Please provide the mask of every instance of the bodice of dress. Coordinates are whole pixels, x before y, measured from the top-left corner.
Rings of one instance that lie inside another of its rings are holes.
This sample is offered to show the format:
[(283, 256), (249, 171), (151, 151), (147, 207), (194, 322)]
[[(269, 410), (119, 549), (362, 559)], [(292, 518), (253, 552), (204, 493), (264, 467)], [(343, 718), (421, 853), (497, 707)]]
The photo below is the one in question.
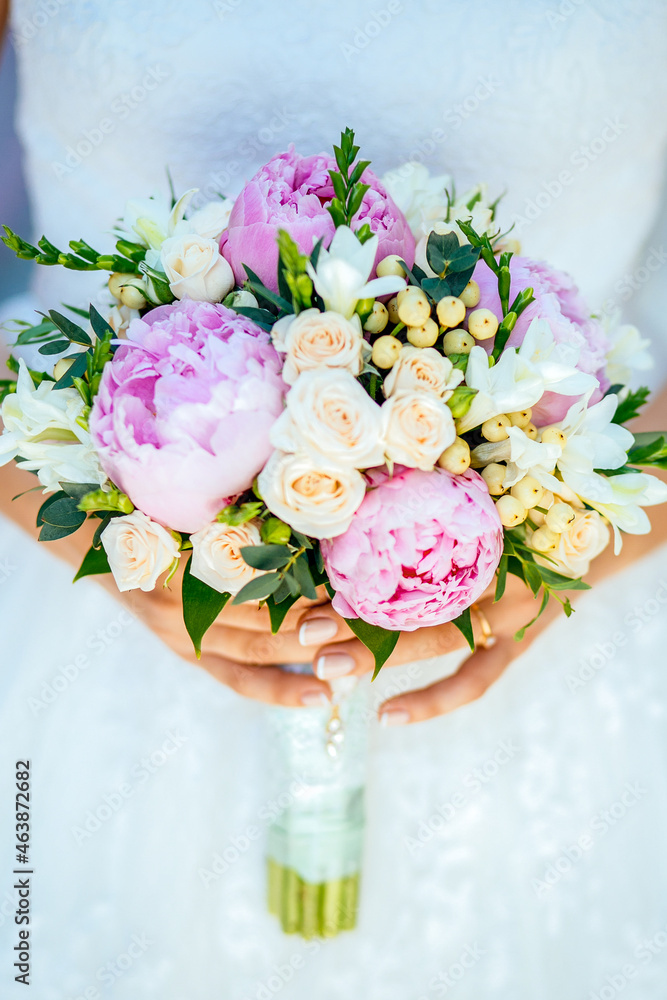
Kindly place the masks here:
[[(628, 271), (655, 217), (661, 188), (667, 121), (661, 113), (667, 93), (667, 9), (661, 0), (590, 0), (557, 5), (550, 0), (508, 0), (503, 5), (483, 0), (291, 0), (287, 3), (257, 0), (147, 0), (143, 2), (88, 0), (15, 0), (12, 26), (18, 53), (21, 97), (17, 124), (24, 144), (36, 233), (61, 244), (80, 236), (98, 247), (111, 244), (107, 233), (128, 198), (167, 190), (166, 168), (180, 191), (195, 185), (207, 197), (218, 191), (234, 194), (261, 163), (293, 141), (301, 152), (328, 149), (344, 126), (351, 125), (378, 174), (415, 157), (435, 172), (451, 172), (460, 190), (483, 179), (495, 194), (507, 190), (499, 218), (505, 226), (514, 222), (525, 251), (570, 270), (596, 306)], [(41, 268), (36, 289), (43, 303), (81, 301), (85, 293), (81, 275)], [(100, 279), (88, 279), (89, 294)]]

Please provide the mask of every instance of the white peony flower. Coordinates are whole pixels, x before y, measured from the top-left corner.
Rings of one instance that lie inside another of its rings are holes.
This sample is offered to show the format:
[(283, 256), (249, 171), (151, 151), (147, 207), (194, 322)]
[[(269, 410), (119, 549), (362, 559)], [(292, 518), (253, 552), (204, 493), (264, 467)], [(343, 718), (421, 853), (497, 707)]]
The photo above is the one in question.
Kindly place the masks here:
[(382, 406), (385, 448), (387, 460), (409, 467), (429, 471), (433, 470), (442, 452), (454, 442), (456, 435), (454, 421), (449, 407), (432, 393), (419, 391), (398, 393), (388, 399)]
[(159, 195), (144, 199), (133, 199), (126, 202), (125, 215), (113, 233), (118, 237), (132, 240), (154, 250), (159, 250), (165, 240), (173, 236), (183, 219), (188, 203), (198, 189), (194, 188), (183, 194), (172, 208), (169, 202)]
[(225, 258), (221, 255), (216, 241), (195, 235), (172, 236), (163, 242), (160, 255), (161, 265), (167, 277), (170, 289), (176, 298), (181, 299), (185, 298), (205, 302), (220, 302), (234, 287), (234, 275), (231, 267)]
[(651, 370), (655, 366), (649, 350), (651, 344), (650, 340), (642, 338), (638, 329), (634, 326), (625, 324), (613, 328), (608, 334), (611, 343), (611, 347), (606, 356), (606, 373), (612, 385), (620, 384), (625, 385), (633, 381), (633, 373)]
[(455, 369), (449, 359), (443, 356), (433, 348), (417, 348), (409, 344), (402, 346), (399, 356), (384, 380), (383, 391), (386, 398), (403, 391), (425, 390), (433, 393), (444, 401), (448, 400), (456, 387), (463, 381), (464, 375), (459, 369)]
[[(583, 577), (588, 573), (591, 561), (605, 549), (610, 539), (610, 531), (602, 516), (596, 511), (576, 511), (575, 519), (560, 536), (558, 547), (548, 552), (548, 558), (536, 556), (536, 561), (546, 567), (571, 578)], [(527, 542), (530, 544), (530, 534)]]
[(228, 198), (219, 198), (207, 203), (195, 212), (187, 219), (180, 223), (176, 230), (177, 234), (193, 233), (201, 237), (218, 241), (223, 232), (227, 228), (234, 201)]
[(321, 312), (313, 307), (302, 312), (297, 316), (285, 316), (274, 325), (271, 335), (276, 350), (286, 355), (282, 375), (285, 382), (291, 386), (302, 372), (322, 367), (347, 369), (354, 376), (361, 372), (365, 359), (371, 352), (370, 345), (365, 341), (359, 317), (355, 314), (349, 319), (334, 311)]
[(348, 318), (353, 316), (358, 301), (396, 293), (407, 286), (403, 278), (392, 275), (368, 280), (374, 268), (379, 238), (375, 235), (362, 244), (349, 227), (342, 226), (337, 229), (328, 249), (321, 248), (316, 270), (308, 261), (307, 270), (317, 291), (323, 300), (327, 309), (337, 312)]
[(101, 538), (115, 582), (121, 592), (137, 589), (147, 592), (153, 590), (160, 575), (168, 570), (176, 559), (180, 558), (179, 545), (173, 535), (161, 525), (153, 521), (138, 509), (130, 514), (112, 519), (102, 533)]
[(348, 371), (337, 369), (320, 369), (301, 373), (286, 397), (286, 408), (271, 429), (271, 443), (279, 450), (287, 452), (309, 452), (320, 459), (325, 458), (339, 467), (365, 469), (380, 465), (384, 463), (384, 449), (382, 439), (382, 411), (357, 380)]
[(308, 454), (288, 454), (275, 451), (258, 478), (258, 485), (265, 503), (271, 512), (296, 530), (316, 538), (330, 538), (342, 534), (349, 526), (354, 514), (361, 504), (365, 495), (365, 482), (363, 477), (356, 469), (339, 469), (322, 458), (316, 460)]
[(190, 573), (195, 577), (221, 593), (237, 594), (241, 589), (261, 572), (247, 564), (240, 553), (241, 547), (262, 545), (260, 533), (257, 526), (252, 521), (236, 526), (214, 522), (190, 535), (193, 551)]
[(6, 396), (0, 411), (4, 427), (0, 440), (0, 466), (18, 457), (27, 460), (21, 463), (22, 468), (36, 472), (45, 492), (58, 490), (61, 482), (94, 483), (102, 485), (107, 479), (101, 468), (88, 431), (78, 422), (84, 412), (84, 403), (76, 388), (53, 389), (55, 383), (45, 380), (36, 388), (25, 363), (21, 358), (16, 391)]

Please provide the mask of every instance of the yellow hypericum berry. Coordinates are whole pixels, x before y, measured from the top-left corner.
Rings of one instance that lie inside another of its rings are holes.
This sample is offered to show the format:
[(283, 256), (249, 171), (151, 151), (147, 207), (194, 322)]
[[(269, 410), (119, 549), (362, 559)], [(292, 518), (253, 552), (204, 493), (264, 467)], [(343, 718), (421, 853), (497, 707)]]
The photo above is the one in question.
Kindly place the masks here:
[(139, 288), (129, 285), (127, 285), (121, 289), (120, 296), (121, 303), (131, 309), (141, 310), (147, 305), (147, 300)]
[(383, 303), (376, 300), (373, 305), (372, 311), (366, 320), (363, 326), (364, 330), (372, 334), (380, 333), (387, 325), (389, 318), (387, 310)]
[(500, 497), (496, 503), (496, 509), (504, 527), (512, 528), (524, 522), (527, 516), (527, 510), (516, 498), (508, 494)]
[(556, 426), (542, 428), (540, 441), (543, 443), (550, 443), (557, 444), (563, 449), (567, 443), (567, 436)]
[(388, 312), (389, 320), (392, 324), (396, 324), (400, 322), (399, 320), (397, 308), (397, 297), (393, 296), (387, 303), (386, 307)]
[(506, 492), (503, 483), (507, 470), (506, 466), (496, 463), (491, 463), (481, 470), (481, 474), (486, 484), (489, 493), (494, 496), (499, 496)]
[(74, 358), (62, 358), (55, 364), (52, 374), (56, 381), (57, 381), (65, 375), (75, 360)]
[(470, 313), (468, 317), (468, 330), (474, 336), (476, 340), (485, 340), (494, 337), (497, 331), (499, 324), (498, 320), (494, 313), (488, 309), (477, 309)]
[(530, 543), (531, 547), (542, 553), (549, 552), (557, 547), (560, 539), (560, 534), (555, 532), (545, 524), (534, 531), (530, 539)]
[(528, 423), (523, 429), (524, 434), (532, 440), (536, 440), (538, 435), (538, 431), (536, 426), (532, 423)]
[(450, 330), (444, 335), (442, 344), (445, 355), (462, 354), (469, 354), (476, 343), (473, 337), (464, 330), (460, 329)]
[(513, 496), (528, 509), (540, 505), (546, 491), (534, 477), (528, 475), (511, 487), (511, 495)]
[(446, 296), (437, 303), (436, 310), (439, 323), (444, 327), (456, 327), (464, 320), (466, 313), (466, 309), (464, 304), (461, 299), (453, 296)]
[(439, 335), (439, 329), (437, 323), (429, 317), (425, 321), (421, 326), (409, 326), (406, 332), (407, 340), (414, 346), (420, 348), (432, 347), (436, 342)]
[(376, 273), (378, 277), (391, 276), (395, 276), (405, 277), (406, 273), (399, 261), (399, 256), (392, 254), (380, 260), (376, 268)]
[(399, 291), (396, 296), (398, 306), (403, 301), (414, 296), (424, 296), (422, 289), (415, 285), (408, 285)]
[(442, 453), (437, 463), (439, 467), (453, 474), (462, 474), (469, 468), (471, 459), (469, 446), (465, 440), (456, 436), (454, 443)]
[(115, 272), (110, 275), (108, 282), (108, 287), (110, 292), (116, 299), (120, 299), (121, 295), (122, 286), (128, 279), (127, 275), (119, 272)]
[(530, 424), (532, 416), (532, 409), (529, 408), (524, 410), (510, 413), (508, 415), (513, 426), (523, 429), (527, 427)]
[(398, 300), (398, 315), (400, 320), (408, 326), (415, 327), (422, 327), (430, 317), (431, 311), (431, 306), (425, 294), (419, 289), (415, 289), (415, 293), (409, 294), (399, 293)]
[(553, 504), (547, 512), (545, 519), (546, 525), (554, 532), (561, 533), (567, 529), (574, 521), (576, 517), (575, 511), (569, 504), (562, 502), (558, 502)]
[(511, 425), (509, 418), (506, 415), (502, 414), (485, 421), (481, 426), (481, 433), (486, 440), (492, 442), (499, 442), (508, 438), (508, 429)]
[(478, 284), (475, 280), (471, 279), (460, 294), (460, 299), (467, 308), (473, 308), (480, 302), (480, 289)]
[(390, 335), (383, 335), (377, 339), (373, 345), (371, 359), (373, 364), (378, 368), (387, 369), (391, 368), (395, 363), (400, 353), (402, 345), (397, 338)]

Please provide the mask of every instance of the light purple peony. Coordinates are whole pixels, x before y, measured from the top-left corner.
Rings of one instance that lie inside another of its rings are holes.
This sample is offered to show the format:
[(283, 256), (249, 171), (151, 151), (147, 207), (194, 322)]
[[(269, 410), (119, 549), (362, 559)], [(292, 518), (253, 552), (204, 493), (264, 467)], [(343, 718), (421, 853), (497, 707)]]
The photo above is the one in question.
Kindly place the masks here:
[(128, 338), (104, 369), (101, 384), (90, 415), (90, 431), (105, 472), (143, 512), (171, 529), (192, 533), (208, 524), (231, 497), (249, 487), (271, 453), (269, 431), (283, 408), (285, 386), (280, 375), (281, 363), (266, 331), (221, 305), (186, 301), (159, 307), (129, 325)]
[[(310, 254), (317, 239), (323, 238), (327, 247), (334, 234), (334, 223), (325, 205), (335, 197), (328, 169), (337, 169), (334, 158), (324, 153), (303, 157), (291, 145), (288, 151), (275, 156), (265, 164), (245, 186), (236, 200), (226, 229), (221, 238), (220, 250), (233, 268), (237, 284), (242, 284), (246, 277), (243, 265), (247, 264), (262, 280), (268, 288), (277, 291), (277, 266), (278, 262), (277, 231), (281, 228), (289, 232), (303, 253)], [(363, 182), (371, 185), (355, 218), (356, 228), (367, 222), (379, 239), (376, 261), (390, 254), (399, 254), (411, 266), (414, 261), (415, 241), (404, 215), (393, 201), (378, 178), (368, 168), (363, 175)]]
[(495, 506), (480, 475), (471, 470), (456, 476), (438, 468), (433, 473), (400, 468), (391, 479), (385, 470), (369, 474), (371, 487), (345, 534), (322, 542), (326, 570), (336, 593), (332, 605), (342, 617), (355, 618), (392, 630), (412, 631), (422, 626), (437, 625), (453, 620), (480, 597), (492, 580), (503, 550), (503, 531)]
[[(547, 320), (557, 344), (568, 344), (579, 350), (579, 359), (576, 366), (580, 371), (597, 376), (601, 388), (595, 392), (590, 405), (600, 400), (609, 386), (605, 373), (605, 356), (610, 346), (601, 324), (592, 318), (581, 294), (569, 275), (553, 268), (545, 262), (514, 255), (510, 263), (511, 281), (510, 304), (519, 292), (532, 286), (535, 299), (520, 316), (508, 342), (508, 346), (519, 347), (532, 320), (538, 318)], [(496, 277), (484, 262), (480, 262), (473, 273), (480, 287), (481, 296), (478, 308), (489, 308), (502, 320), (502, 315)], [(539, 425), (549, 424), (563, 419), (575, 398), (547, 393), (533, 411), (533, 421)], [(483, 344), (491, 351), (493, 340)]]

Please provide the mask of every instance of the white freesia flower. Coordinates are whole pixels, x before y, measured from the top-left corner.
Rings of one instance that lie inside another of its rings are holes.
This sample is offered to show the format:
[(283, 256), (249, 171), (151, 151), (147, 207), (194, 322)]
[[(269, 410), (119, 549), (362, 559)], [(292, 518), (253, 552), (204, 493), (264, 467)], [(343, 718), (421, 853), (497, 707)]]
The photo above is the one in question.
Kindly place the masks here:
[[(452, 232), (456, 235), (460, 245), (468, 244), (468, 240), (461, 230), (456, 220), (469, 222), (478, 234), (492, 234), (494, 230), (493, 213), (487, 201), (487, 190), (485, 184), (480, 184), (457, 199), (448, 207), (445, 200), (445, 205), (437, 206), (432, 202), (427, 208), (429, 219), (425, 219), (416, 231), (415, 263), (431, 277), (436, 275), (428, 263), (426, 254), (428, 237), (432, 231), (442, 236)], [(472, 208), (468, 207), (472, 202)]]
[(112, 519), (102, 533), (101, 538), (115, 582), (121, 592), (137, 589), (147, 592), (153, 590), (160, 575), (168, 570), (180, 555), (178, 542), (168, 530), (136, 509), (130, 514)]
[(327, 309), (335, 311), (348, 318), (352, 317), (358, 301), (398, 292), (407, 285), (404, 279), (394, 275), (368, 280), (374, 268), (379, 238), (375, 235), (362, 244), (349, 227), (342, 226), (337, 229), (328, 250), (321, 248), (316, 270), (308, 261), (307, 269), (317, 291), (323, 300)]
[(273, 326), (271, 334), (274, 346), (277, 351), (286, 355), (282, 376), (287, 385), (293, 384), (302, 372), (322, 367), (347, 369), (352, 375), (358, 375), (362, 370), (365, 358), (371, 354), (370, 345), (365, 341), (359, 316), (355, 314), (348, 318), (334, 311), (319, 312), (315, 307), (302, 312), (297, 316), (285, 316)]
[(386, 398), (402, 391), (426, 390), (434, 393), (444, 401), (448, 399), (456, 387), (462, 382), (464, 375), (459, 369), (455, 369), (451, 361), (433, 348), (417, 348), (409, 344), (402, 346), (398, 359), (384, 380), (383, 391)]
[(425, 165), (416, 161), (409, 161), (398, 168), (384, 175), (382, 181), (390, 196), (406, 217), (409, 225), (416, 239), (426, 235), (430, 230), (431, 224), (446, 219), (448, 208), (446, 190), (451, 187), (452, 181), (449, 175), (430, 176), (428, 169)]
[(163, 242), (160, 254), (161, 265), (166, 275), (170, 289), (176, 298), (215, 303), (220, 301), (234, 288), (234, 276), (231, 266), (220, 253), (218, 243), (214, 240), (192, 234), (172, 237)]
[(102, 485), (107, 479), (101, 468), (88, 431), (78, 422), (84, 412), (84, 403), (76, 388), (53, 389), (55, 383), (45, 380), (36, 388), (25, 363), (20, 359), (16, 392), (6, 396), (0, 411), (5, 430), (0, 437), (0, 466), (18, 457), (27, 460), (20, 463), (24, 469), (36, 472), (45, 492), (58, 491), (60, 482), (95, 483)]
[[(642, 473), (629, 473), (608, 477), (604, 476), (582, 477), (577, 491), (584, 501), (608, 519), (614, 529), (615, 543), (614, 549), (616, 554), (621, 551), (622, 541), (621, 530), (631, 534), (647, 534), (650, 530), (650, 522), (642, 507), (654, 505), (667, 501), (667, 484), (653, 476)], [(572, 482), (577, 482), (578, 477), (572, 477)]]
[(365, 497), (365, 480), (357, 469), (339, 469), (323, 458), (316, 459), (306, 454), (288, 454), (275, 451), (258, 477), (258, 483), (261, 494), (269, 510), (296, 530), (316, 538), (330, 538), (342, 534), (350, 525), (352, 518)]
[(577, 367), (580, 352), (578, 348), (566, 343), (556, 343), (549, 323), (542, 319), (534, 319), (529, 326), (518, 352), (520, 358), (534, 368), (543, 381), (544, 391), (569, 396), (582, 396), (593, 391), (599, 384), (595, 376), (579, 371)]
[(651, 344), (650, 340), (641, 337), (639, 330), (634, 326), (627, 324), (613, 327), (607, 334), (611, 342), (611, 347), (606, 356), (606, 373), (612, 385), (618, 384), (625, 385), (632, 381), (634, 372), (644, 372), (653, 368), (654, 363), (649, 351)]
[(195, 577), (221, 593), (237, 594), (241, 589), (261, 572), (245, 563), (240, 551), (244, 547), (262, 544), (260, 533), (257, 526), (251, 522), (238, 525), (231, 525), (214, 522), (190, 535), (193, 551), (190, 573)]
[[(589, 570), (591, 561), (599, 555), (608, 545), (610, 538), (610, 531), (603, 517), (595, 510), (577, 511), (573, 521), (560, 536), (557, 548), (548, 552), (548, 558), (536, 556), (536, 561), (548, 568), (574, 579), (585, 576)], [(530, 534), (528, 540), (530, 545)]]
[(489, 367), (489, 358), (483, 347), (475, 346), (470, 352), (465, 379), (468, 387), (478, 390), (467, 413), (457, 423), (459, 435), (470, 430), (494, 416), (505, 413), (519, 411), (530, 407), (540, 399), (543, 393), (543, 380), (536, 368), (518, 354), (514, 348), (505, 349), (494, 366)]
[(382, 406), (385, 452), (388, 460), (411, 468), (418, 468), (424, 471), (431, 471), (444, 450), (452, 444), (457, 434), (450, 408), (432, 393), (422, 391), (397, 393), (389, 398)]
[(183, 194), (172, 208), (168, 200), (158, 195), (144, 199), (133, 199), (126, 202), (125, 213), (117, 228), (112, 231), (118, 237), (135, 241), (155, 250), (159, 250), (164, 241), (175, 234), (177, 227), (182, 221), (189, 202), (198, 189), (193, 188)]
[(384, 464), (384, 449), (382, 439), (382, 412), (354, 376), (344, 370), (318, 369), (301, 374), (286, 397), (286, 408), (271, 429), (271, 443), (279, 450), (287, 452), (307, 452), (342, 467), (364, 469)]
[(231, 198), (219, 198), (205, 204), (187, 219), (178, 224), (176, 232), (180, 234), (193, 233), (207, 239), (219, 240), (222, 233), (227, 227), (234, 202)]

